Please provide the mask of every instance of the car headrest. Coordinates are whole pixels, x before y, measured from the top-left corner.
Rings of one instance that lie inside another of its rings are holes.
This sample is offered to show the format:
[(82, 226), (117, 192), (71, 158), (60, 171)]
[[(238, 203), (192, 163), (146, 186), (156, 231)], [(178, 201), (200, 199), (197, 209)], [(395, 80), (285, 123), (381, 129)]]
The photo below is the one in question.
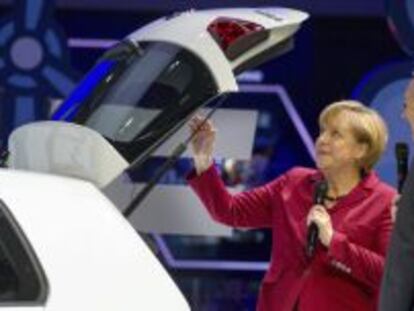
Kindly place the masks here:
[(8, 146), (10, 154), (9, 163), (9, 167), (17, 169), (67, 176), (90, 181), (100, 188), (104, 187), (118, 175), (128, 166), (128, 162), (117, 152), (103, 136), (91, 129), (77, 124), (55, 121), (44, 121), (27, 124), (18, 128), (9, 136)]

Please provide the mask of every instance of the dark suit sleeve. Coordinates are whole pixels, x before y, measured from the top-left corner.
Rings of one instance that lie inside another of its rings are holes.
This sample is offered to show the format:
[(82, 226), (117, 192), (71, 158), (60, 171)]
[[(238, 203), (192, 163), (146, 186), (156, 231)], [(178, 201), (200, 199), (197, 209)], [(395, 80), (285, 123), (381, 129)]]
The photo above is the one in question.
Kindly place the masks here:
[(397, 218), (392, 235), (391, 242), (386, 261), (385, 270), (382, 282), (379, 307), (379, 311), (408, 311), (413, 309), (414, 287), (414, 167), (412, 164), (410, 174), (403, 190), (402, 196), (398, 205)]

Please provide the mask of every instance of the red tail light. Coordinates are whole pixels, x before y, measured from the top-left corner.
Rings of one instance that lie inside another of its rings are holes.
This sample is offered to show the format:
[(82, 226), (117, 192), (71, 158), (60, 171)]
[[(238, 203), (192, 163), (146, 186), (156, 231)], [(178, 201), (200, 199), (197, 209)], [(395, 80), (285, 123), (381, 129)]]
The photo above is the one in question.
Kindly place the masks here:
[(220, 46), (228, 58), (232, 60), (259, 43), (267, 39), (268, 34), (263, 26), (252, 22), (233, 18), (220, 17), (213, 21), (208, 27), (209, 32)]

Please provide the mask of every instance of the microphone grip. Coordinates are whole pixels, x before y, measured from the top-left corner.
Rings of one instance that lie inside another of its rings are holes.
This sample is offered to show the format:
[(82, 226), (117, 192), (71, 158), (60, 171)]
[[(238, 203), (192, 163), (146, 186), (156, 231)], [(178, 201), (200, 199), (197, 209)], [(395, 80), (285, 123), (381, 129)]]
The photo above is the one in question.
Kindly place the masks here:
[(308, 235), (307, 239), (308, 243), (306, 251), (307, 251), (307, 255), (310, 259), (312, 257), (315, 251), (316, 246), (319, 233), (319, 230), (317, 226), (313, 221), (309, 226), (308, 231)]
[[(318, 240), (319, 230), (317, 225), (313, 222), (308, 226), (306, 253), (310, 259), (313, 255), (315, 251)], [(325, 196), (326, 196), (328, 189), (328, 185), (326, 181), (320, 181), (316, 186), (313, 199), (313, 203), (319, 205), (323, 205)]]
[(403, 188), (404, 183), (407, 176), (408, 170), (408, 164), (409, 148), (407, 143), (401, 142), (397, 142), (395, 145), (395, 154), (397, 166), (397, 172), (398, 192), (401, 193)]
[(403, 174), (399, 173), (398, 176), (398, 184), (397, 188), (399, 195), (400, 193), (401, 195), (402, 191), (406, 177), (405, 174)]

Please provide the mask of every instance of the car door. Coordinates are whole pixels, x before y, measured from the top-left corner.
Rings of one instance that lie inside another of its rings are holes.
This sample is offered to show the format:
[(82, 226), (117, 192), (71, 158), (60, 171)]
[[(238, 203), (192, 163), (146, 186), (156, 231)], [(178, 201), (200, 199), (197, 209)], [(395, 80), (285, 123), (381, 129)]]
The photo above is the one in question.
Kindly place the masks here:
[(162, 18), (132, 33), (116, 46), (108, 50), (55, 113), (52, 119), (72, 121), (90, 127), (104, 136), (129, 162), (149, 156), (158, 146), (180, 128), (196, 110), (211, 103), (224, 94), (238, 90), (235, 75), (291, 50), (294, 35), (308, 15), (296, 10), (276, 8), (262, 8), (260, 9), (228, 9), (185, 12)]

